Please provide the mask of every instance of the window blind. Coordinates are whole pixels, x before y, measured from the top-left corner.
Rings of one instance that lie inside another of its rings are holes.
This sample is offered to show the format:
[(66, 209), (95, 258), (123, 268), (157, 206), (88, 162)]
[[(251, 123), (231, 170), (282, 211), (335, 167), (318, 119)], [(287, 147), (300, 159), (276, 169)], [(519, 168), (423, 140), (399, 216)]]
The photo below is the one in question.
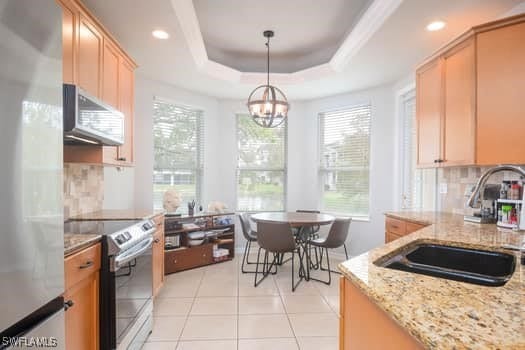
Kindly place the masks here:
[(275, 128), (263, 128), (254, 123), (250, 116), (246, 114), (240, 114), (236, 115), (237, 131), (238, 156), (237, 171), (237, 211), (280, 211), (285, 209), (286, 195), (286, 122)]
[(401, 209), (417, 209), (432, 210), (436, 207), (437, 189), (437, 169), (417, 169), (417, 134), (416, 111), (416, 102), (415, 91), (411, 91), (401, 96), (402, 130), (402, 158)]
[(369, 163), (370, 145), (371, 105), (360, 105), (335, 111), (319, 113), (319, 140), (320, 148), (319, 152), (321, 187), (321, 207), (323, 211), (347, 215), (354, 217), (369, 218)]
[(162, 208), (163, 195), (166, 190), (173, 187), (181, 194), (182, 203), (180, 209), (183, 213), (187, 209), (186, 202), (194, 200), (200, 204), (201, 198), (201, 190), (203, 159), (204, 124), (203, 111), (189, 107), (176, 104), (155, 98), (153, 105), (154, 160), (153, 182), (154, 186), (154, 208)]
[(416, 125), (415, 114), (416, 108), (415, 93), (412, 91), (402, 96), (403, 129), (402, 140), (403, 155), (402, 170), (402, 209), (421, 208), (421, 173), (416, 169), (417, 155)]

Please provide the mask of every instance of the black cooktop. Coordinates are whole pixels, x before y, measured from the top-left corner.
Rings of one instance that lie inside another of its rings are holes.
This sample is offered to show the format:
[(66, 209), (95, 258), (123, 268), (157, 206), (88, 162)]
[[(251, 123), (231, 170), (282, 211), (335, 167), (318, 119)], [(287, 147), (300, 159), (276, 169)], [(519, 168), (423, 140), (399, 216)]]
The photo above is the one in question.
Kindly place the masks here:
[(68, 221), (64, 223), (64, 234), (87, 234), (108, 235), (117, 232), (133, 225), (142, 220), (103, 220), (99, 221), (95, 220), (87, 220), (83, 221)]

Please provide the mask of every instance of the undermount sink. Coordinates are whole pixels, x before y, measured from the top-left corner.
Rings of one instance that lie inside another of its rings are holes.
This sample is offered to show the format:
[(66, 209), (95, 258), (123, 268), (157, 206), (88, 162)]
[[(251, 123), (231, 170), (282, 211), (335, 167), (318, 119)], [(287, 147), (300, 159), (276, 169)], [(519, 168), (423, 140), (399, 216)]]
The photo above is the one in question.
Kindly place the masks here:
[(393, 257), (383, 262), (379, 260), (376, 264), (383, 267), (442, 278), (486, 286), (502, 286), (510, 279), (515, 269), (516, 264), (514, 255), (505, 253), (425, 243), (421, 243), (402, 251)]

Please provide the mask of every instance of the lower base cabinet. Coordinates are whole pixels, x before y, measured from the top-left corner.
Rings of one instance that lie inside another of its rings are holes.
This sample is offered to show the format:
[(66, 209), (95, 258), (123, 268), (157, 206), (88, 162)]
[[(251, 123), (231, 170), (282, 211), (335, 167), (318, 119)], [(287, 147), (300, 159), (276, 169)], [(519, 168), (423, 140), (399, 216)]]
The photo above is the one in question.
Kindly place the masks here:
[(99, 297), (100, 251), (101, 247), (99, 242), (98, 244), (65, 258), (65, 278), (66, 290), (63, 296), (67, 306), (65, 314), (66, 349), (83, 350), (94, 350), (99, 349)]
[(420, 229), (427, 225), (420, 224), (391, 217), (387, 216), (385, 220), (385, 243), (388, 243)]
[(164, 215), (158, 215), (153, 218), (156, 225), (156, 231), (153, 236), (154, 241), (152, 251), (152, 266), (153, 296), (155, 297), (160, 291), (163, 285), (165, 272), (164, 271)]
[(375, 350), (420, 350), (424, 349), (423, 345), (414, 338), (405, 330), (394, 321), (351, 282), (346, 277), (341, 277), (340, 282), (340, 350), (358, 350), (362, 349)]

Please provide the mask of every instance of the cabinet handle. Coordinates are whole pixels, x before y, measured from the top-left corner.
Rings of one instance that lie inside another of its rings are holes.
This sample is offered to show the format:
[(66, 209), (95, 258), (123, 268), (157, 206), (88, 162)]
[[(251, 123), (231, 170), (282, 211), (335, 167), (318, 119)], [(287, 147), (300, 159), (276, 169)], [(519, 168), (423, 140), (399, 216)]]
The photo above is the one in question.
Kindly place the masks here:
[(93, 265), (93, 261), (88, 261), (84, 264), (79, 266), (79, 269), (85, 269), (91, 267)]
[(64, 305), (64, 310), (66, 311), (73, 306), (74, 306), (74, 302), (71, 300), (69, 300), (65, 302)]
[(159, 243), (160, 241), (158, 238), (154, 240), (154, 243)]
[(391, 225), (392, 228), (396, 229), (400, 228), (396, 225)]
[(117, 160), (120, 161), (124, 161), (125, 162), (127, 160), (126, 157), (118, 157)]

